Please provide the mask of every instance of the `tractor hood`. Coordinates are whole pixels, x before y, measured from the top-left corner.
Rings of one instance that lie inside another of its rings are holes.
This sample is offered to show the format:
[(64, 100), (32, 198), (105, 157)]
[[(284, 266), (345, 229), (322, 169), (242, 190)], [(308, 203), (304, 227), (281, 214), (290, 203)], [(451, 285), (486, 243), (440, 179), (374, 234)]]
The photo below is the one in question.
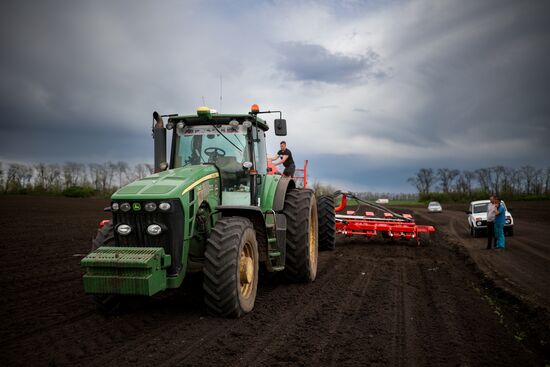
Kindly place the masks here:
[(186, 189), (193, 186), (200, 180), (208, 176), (210, 178), (218, 177), (219, 174), (214, 165), (193, 165), (195, 166), (183, 167), (174, 169), (154, 174), (133, 182), (117, 190), (112, 196), (112, 200), (123, 199), (167, 199), (180, 197)]

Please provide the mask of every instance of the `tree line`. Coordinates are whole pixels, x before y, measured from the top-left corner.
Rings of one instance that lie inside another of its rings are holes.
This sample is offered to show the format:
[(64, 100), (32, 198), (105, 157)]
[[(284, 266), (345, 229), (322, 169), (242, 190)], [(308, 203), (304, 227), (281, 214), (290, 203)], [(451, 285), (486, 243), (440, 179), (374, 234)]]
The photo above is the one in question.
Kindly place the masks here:
[(443, 168), (436, 169), (428, 168), (421, 168), (414, 176), (406, 180), (417, 188), (421, 200), (437, 199), (458, 201), (466, 199), (484, 198), (490, 193), (511, 199), (517, 199), (533, 197), (550, 197), (550, 166), (545, 169), (527, 165), (517, 168), (513, 168), (501, 166), (497, 166), (472, 170), (462, 170)]
[(140, 163), (132, 166), (123, 161), (114, 162), (109, 161), (104, 163), (92, 163), (88, 164), (73, 162), (67, 162), (63, 164), (53, 163), (39, 163), (35, 164), (17, 163), (0, 163), (0, 190), (4, 193), (26, 193), (33, 192), (58, 194), (76, 188), (84, 188), (87, 193), (109, 194), (128, 183), (146, 176), (153, 172), (153, 164)]

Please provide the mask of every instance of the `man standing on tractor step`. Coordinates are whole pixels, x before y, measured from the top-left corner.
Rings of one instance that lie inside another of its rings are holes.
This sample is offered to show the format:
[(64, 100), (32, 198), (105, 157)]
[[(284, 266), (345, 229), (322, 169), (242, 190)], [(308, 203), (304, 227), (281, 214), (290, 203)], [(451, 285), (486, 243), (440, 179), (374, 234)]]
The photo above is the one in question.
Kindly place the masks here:
[(280, 145), (280, 149), (277, 153), (278, 157), (271, 160), (274, 161), (279, 157), (280, 161), (273, 164), (276, 166), (282, 163), (285, 168), (283, 174), (283, 175), (289, 177), (294, 175), (295, 169), (295, 164), (290, 150), (286, 148), (286, 142), (281, 140)]

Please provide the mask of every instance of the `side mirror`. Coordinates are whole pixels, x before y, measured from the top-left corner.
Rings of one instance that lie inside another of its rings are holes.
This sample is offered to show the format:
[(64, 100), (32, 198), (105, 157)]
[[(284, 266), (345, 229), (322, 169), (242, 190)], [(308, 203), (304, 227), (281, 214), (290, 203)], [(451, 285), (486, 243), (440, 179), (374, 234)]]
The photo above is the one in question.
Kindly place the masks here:
[(285, 119), (276, 119), (274, 120), (275, 130), (275, 135), (280, 136), (287, 136), (286, 121)]

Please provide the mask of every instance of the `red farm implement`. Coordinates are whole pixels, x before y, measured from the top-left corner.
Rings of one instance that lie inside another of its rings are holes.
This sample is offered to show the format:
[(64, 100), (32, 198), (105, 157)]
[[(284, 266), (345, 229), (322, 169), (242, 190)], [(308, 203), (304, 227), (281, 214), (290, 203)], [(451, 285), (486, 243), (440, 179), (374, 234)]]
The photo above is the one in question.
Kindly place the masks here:
[[(342, 234), (348, 237), (355, 236), (363, 236), (370, 238), (379, 236), (383, 238), (410, 240), (416, 240), (417, 244), (429, 244), (431, 233), (435, 232), (435, 227), (426, 225), (417, 225), (411, 214), (399, 214), (387, 208), (377, 204), (363, 200), (350, 193), (335, 192), (334, 196), (335, 198), (342, 194), (342, 201), (335, 209), (336, 233)], [(347, 197), (353, 198), (357, 203), (357, 207), (352, 210), (347, 210)]]

